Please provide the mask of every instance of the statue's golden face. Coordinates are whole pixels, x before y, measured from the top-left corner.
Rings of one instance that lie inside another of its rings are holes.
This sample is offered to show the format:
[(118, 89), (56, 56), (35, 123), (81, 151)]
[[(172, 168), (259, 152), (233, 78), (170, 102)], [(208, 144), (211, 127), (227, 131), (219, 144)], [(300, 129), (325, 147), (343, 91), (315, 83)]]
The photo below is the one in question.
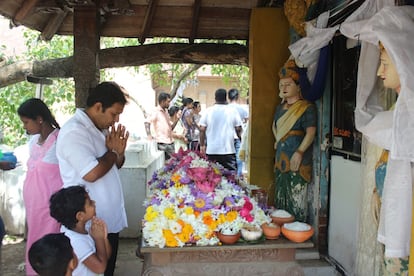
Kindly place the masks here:
[(377, 72), (377, 76), (381, 78), (383, 81), (384, 87), (393, 89), (398, 93), (400, 92), (400, 88), (401, 86), (399, 76), (396, 68), (393, 62), (386, 51), (382, 49), (380, 57), (380, 64)]

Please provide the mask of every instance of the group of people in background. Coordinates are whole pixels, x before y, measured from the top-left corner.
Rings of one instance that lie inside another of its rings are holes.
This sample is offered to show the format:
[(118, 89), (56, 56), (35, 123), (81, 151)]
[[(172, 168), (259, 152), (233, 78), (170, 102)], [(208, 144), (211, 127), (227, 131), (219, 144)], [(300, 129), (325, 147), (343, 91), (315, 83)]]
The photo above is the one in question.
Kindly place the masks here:
[(113, 82), (102, 82), (89, 92), (85, 109), (78, 108), (72, 118), (61, 128), (45, 103), (41, 99), (33, 98), (22, 103), (17, 112), (27, 133), (32, 136), (29, 142), (29, 158), (27, 164), (27, 174), (24, 182), (23, 193), (27, 219), (27, 236), (25, 269), (27, 275), (113, 275), (117, 256), (119, 232), (127, 226), (127, 222), (122, 187), (118, 171), (125, 161), (125, 151), (129, 133), (122, 124), (115, 126), (127, 102), (128, 96), (124, 88)]
[[(147, 119), (145, 123), (147, 135), (150, 140), (155, 139), (158, 149), (164, 152), (166, 161), (170, 158), (173, 153), (181, 150), (191, 150), (200, 151), (206, 154), (209, 159), (222, 164), (225, 168), (235, 172), (240, 177), (242, 177), (243, 162), (238, 156), (241, 143), (241, 137), (243, 126), (248, 122), (248, 110), (239, 104), (240, 96), (238, 89), (230, 89), (228, 92), (224, 89), (216, 89), (215, 96), (215, 104), (207, 109), (201, 114), (201, 103), (190, 98), (183, 98), (182, 107), (174, 106), (170, 106), (171, 99), (169, 94), (161, 92), (158, 97), (158, 105), (155, 110)], [(152, 137), (151, 124), (153, 128), (154, 137)]]
[[(158, 104), (156, 108), (147, 119), (144, 123), (148, 139), (150, 140), (155, 139), (158, 150), (163, 151), (165, 156), (166, 161), (170, 158), (172, 154), (178, 152), (180, 149), (185, 150), (200, 150), (199, 143), (199, 132), (200, 128), (198, 123), (200, 119), (201, 106), (199, 101), (195, 101), (191, 98), (183, 98), (182, 105), (181, 107), (174, 105), (170, 106), (171, 98), (169, 94), (162, 91), (158, 96)], [(151, 125), (153, 126), (153, 132), (155, 137), (152, 136)]]

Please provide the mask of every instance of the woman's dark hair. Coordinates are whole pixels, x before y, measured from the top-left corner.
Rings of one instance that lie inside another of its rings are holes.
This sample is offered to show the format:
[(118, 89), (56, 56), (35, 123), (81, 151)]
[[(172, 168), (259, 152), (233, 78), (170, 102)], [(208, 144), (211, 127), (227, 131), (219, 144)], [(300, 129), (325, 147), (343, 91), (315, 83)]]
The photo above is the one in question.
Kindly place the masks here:
[(36, 98), (31, 98), (22, 103), (19, 107), (17, 111), (18, 115), (21, 117), (25, 117), (30, 119), (35, 120), (39, 117), (41, 117), (43, 121), (49, 123), (52, 127), (56, 128), (60, 128), (59, 124), (58, 124), (47, 105), (40, 99)]
[(171, 117), (175, 115), (180, 109), (179, 107), (175, 106), (171, 106), (168, 110), (168, 112), (170, 116)]
[(184, 108), (186, 106), (189, 104), (193, 103), (193, 99), (191, 98), (183, 98), (182, 104)]
[(197, 109), (200, 104), (200, 102), (199, 101), (195, 101), (193, 102), (193, 106), (194, 110), (196, 107)]
[(239, 91), (237, 89), (233, 88), (229, 90), (228, 93), (228, 97), (230, 101), (233, 101), (238, 99), (239, 97)]
[(70, 243), (69, 238), (62, 233), (52, 233), (44, 236), (38, 240), (33, 243), (29, 250), (28, 255), (29, 261), (32, 267), (39, 275), (44, 276), (65, 276), (67, 271), (68, 266), (70, 261), (74, 258), (73, 253), (73, 249)]
[(67, 188), (63, 188), (52, 195), (50, 199), (50, 215), (54, 218), (60, 223), (69, 229), (73, 229), (78, 221), (76, 218), (76, 214), (81, 211), (85, 211), (85, 207), (86, 199), (88, 194), (83, 186), (77, 185), (79, 186), (72, 186)]
[(94, 88), (90, 89), (89, 95), (87, 99), (87, 108), (92, 106), (99, 101), (102, 105), (103, 111), (112, 106), (113, 104), (118, 103), (124, 106), (127, 102), (128, 95), (123, 87), (114, 82), (103, 82), (99, 84)]

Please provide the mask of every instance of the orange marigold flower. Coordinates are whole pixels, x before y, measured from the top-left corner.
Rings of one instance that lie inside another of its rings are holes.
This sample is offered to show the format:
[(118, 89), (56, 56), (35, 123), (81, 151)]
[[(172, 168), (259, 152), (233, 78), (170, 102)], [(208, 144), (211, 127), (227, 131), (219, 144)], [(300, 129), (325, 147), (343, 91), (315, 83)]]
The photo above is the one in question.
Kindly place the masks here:
[(178, 246), (178, 242), (175, 237), (171, 230), (167, 229), (164, 229), (163, 231), (163, 235), (166, 241), (166, 246), (171, 247), (176, 247)]
[(176, 173), (175, 173), (171, 176), (171, 180), (176, 183), (178, 183), (180, 179), (180, 175)]
[(214, 222), (212, 221), (214, 221), (212, 216), (203, 216), (203, 223), (209, 226)]

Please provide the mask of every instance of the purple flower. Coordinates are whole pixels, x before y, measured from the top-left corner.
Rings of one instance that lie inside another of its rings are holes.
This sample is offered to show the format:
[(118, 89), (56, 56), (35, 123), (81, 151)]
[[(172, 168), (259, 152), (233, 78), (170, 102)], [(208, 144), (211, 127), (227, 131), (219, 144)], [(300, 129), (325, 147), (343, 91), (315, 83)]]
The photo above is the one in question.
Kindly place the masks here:
[(161, 203), (161, 201), (156, 197), (152, 197), (150, 203), (150, 205), (160, 205)]
[(232, 196), (228, 196), (224, 198), (223, 203), (224, 206), (226, 211), (230, 211), (233, 207), (235, 204), (235, 200)]
[(187, 175), (183, 175), (182, 177), (181, 175), (180, 182), (183, 184), (188, 184), (192, 181), (191, 180)]
[(211, 209), (214, 207), (213, 202), (213, 198), (209, 195), (202, 192), (197, 192), (194, 196), (194, 201), (190, 202), (188, 205), (192, 206), (194, 210), (202, 212), (202, 211), (206, 211)]

